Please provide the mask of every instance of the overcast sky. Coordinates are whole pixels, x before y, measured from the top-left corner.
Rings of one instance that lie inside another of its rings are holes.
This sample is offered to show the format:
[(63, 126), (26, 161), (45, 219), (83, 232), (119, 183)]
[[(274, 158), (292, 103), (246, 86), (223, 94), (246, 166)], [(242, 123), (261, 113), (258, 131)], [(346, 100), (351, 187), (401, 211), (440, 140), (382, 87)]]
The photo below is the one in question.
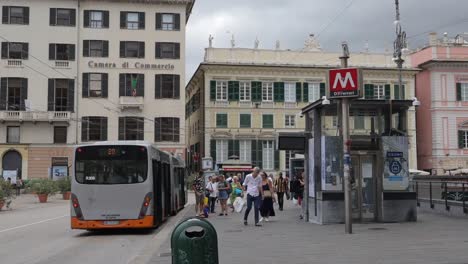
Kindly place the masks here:
[[(311, 33), (316, 34), (323, 49), (329, 51), (336, 51), (340, 49), (340, 43), (344, 40), (348, 41), (351, 52), (359, 52), (364, 50), (366, 41), (368, 41), (370, 51), (381, 52), (387, 47), (391, 51), (395, 37), (394, 23), (395, 17), (395, 0), (197, 0), (187, 26), (187, 40), (186, 55), (187, 71), (186, 79), (189, 80), (198, 66), (203, 60), (204, 48), (208, 46), (208, 38), (211, 33), (214, 37), (213, 46), (223, 48), (230, 47), (231, 34), (235, 35), (236, 47), (253, 48), (256, 36), (260, 41), (260, 48), (274, 49), (276, 40), (280, 40), (282, 49), (301, 49), (307, 36)], [(437, 31), (441, 37), (444, 31), (452, 37), (459, 33), (468, 32), (468, 0), (400, 0), (401, 23), (403, 28), (407, 33), (410, 48), (416, 48), (427, 42), (428, 36), (428, 31)]]

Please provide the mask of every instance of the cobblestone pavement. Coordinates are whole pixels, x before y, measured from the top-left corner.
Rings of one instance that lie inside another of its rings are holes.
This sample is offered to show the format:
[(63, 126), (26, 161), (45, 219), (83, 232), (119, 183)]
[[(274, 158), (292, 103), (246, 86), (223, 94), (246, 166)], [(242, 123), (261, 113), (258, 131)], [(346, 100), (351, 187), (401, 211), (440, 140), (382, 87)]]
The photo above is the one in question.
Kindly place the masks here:
[[(276, 210), (277, 217), (259, 227), (253, 226), (253, 212), (251, 212), (249, 226), (244, 226), (242, 222), (242, 214), (232, 213), (228, 216), (210, 216), (209, 221), (213, 223), (218, 232), (220, 264), (246, 264), (250, 263), (267, 264), (338, 263), (348, 264), (357, 263), (388, 264), (386, 263), (457, 264), (468, 263), (468, 222), (466, 218), (452, 218), (430, 214), (419, 214), (417, 223), (382, 224), (378, 223), (352, 225), (354, 234), (350, 235), (344, 234), (344, 225), (330, 225), (324, 226), (302, 222), (299, 218), (299, 207), (294, 207), (288, 200), (284, 211)], [(151, 262), (161, 264), (171, 263), (170, 252), (170, 236), (153, 255)], [(187, 210), (187, 216), (193, 216), (193, 210)]]

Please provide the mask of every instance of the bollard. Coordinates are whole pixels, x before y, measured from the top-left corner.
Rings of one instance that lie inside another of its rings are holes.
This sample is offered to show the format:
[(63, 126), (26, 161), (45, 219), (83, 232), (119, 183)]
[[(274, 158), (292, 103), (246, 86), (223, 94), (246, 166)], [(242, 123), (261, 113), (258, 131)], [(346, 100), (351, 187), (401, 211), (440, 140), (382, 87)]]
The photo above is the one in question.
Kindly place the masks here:
[[(174, 230), (171, 237), (172, 264), (219, 264), (218, 249), (217, 234), (215, 229), (211, 223), (203, 219), (194, 217), (185, 220), (178, 224)], [(202, 229), (199, 231), (189, 230), (190, 229)]]

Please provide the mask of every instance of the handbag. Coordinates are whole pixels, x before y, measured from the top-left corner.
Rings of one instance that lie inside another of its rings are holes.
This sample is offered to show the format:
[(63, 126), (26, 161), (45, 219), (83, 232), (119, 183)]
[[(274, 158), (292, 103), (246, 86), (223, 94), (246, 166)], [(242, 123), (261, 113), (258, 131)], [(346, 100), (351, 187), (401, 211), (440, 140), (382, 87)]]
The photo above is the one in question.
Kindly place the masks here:
[(263, 196), (267, 198), (271, 198), (272, 196), (272, 192), (270, 190), (266, 190), (263, 192)]

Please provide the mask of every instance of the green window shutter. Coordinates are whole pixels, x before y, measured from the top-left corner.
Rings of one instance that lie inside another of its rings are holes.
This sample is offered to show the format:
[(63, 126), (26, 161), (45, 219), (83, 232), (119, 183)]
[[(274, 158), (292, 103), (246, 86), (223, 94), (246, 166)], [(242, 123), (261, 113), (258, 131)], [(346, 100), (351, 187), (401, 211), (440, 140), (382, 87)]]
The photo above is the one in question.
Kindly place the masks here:
[(390, 94), (390, 84), (385, 84), (384, 88), (385, 92), (385, 99), (391, 99)]
[(405, 100), (406, 99), (405, 92), (405, 85), (402, 85), (401, 93), (400, 98), (401, 100)]
[(210, 80), (210, 97), (211, 101), (215, 101), (216, 99), (216, 81), (212, 80), (211, 82)]
[(462, 94), (461, 87), (461, 83), (456, 83), (456, 100), (458, 101), (462, 101)]
[(213, 161), (213, 164), (216, 164), (216, 140), (210, 140), (210, 154)]
[(240, 114), (240, 128), (250, 128), (251, 126), (251, 115), (249, 114)]
[(263, 141), (259, 140), (257, 143), (257, 165), (255, 166), (259, 166), (257, 167), (261, 168), (263, 167)]
[(274, 102), (284, 102), (284, 83), (282, 82), (275, 82), (274, 85), (273, 93), (274, 95)]
[(303, 102), (307, 102), (309, 101), (308, 90), (308, 83), (303, 83)]
[(271, 114), (264, 114), (263, 117), (263, 128), (273, 128), (273, 115)]
[(261, 90), (262, 84), (261, 82), (253, 81), (251, 83), (251, 97), (252, 102), (260, 102), (261, 100)]
[(251, 143), (251, 159), (252, 165), (257, 166), (257, 142), (256, 140), (252, 140)]
[(465, 147), (464, 144), (464, 135), (465, 131), (458, 131), (458, 143), (459, 149), (463, 149)]
[(365, 91), (364, 95), (365, 99), (373, 99), (374, 97), (374, 88), (373, 84), (365, 84), (364, 87)]
[(296, 100), (297, 102), (301, 102), (302, 100), (302, 83), (300, 82), (296, 82)]
[(239, 101), (239, 82), (237, 81), (229, 81), (228, 84), (228, 97), (229, 101)]
[(394, 85), (394, 99), (396, 100), (400, 100), (400, 92), (399, 85)]
[(216, 114), (216, 127), (219, 128), (227, 128), (227, 123), (228, 119), (227, 114)]
[(279, 154), (279, 150), (275, 149), (274, 152), (274, 168), (275, 170), (279, 170), (280, 169)]
[(326, 86), (326, 84), (324, 83), (320, 83), (320, 98), (326, 95), (326, 90), (325, 92)]

